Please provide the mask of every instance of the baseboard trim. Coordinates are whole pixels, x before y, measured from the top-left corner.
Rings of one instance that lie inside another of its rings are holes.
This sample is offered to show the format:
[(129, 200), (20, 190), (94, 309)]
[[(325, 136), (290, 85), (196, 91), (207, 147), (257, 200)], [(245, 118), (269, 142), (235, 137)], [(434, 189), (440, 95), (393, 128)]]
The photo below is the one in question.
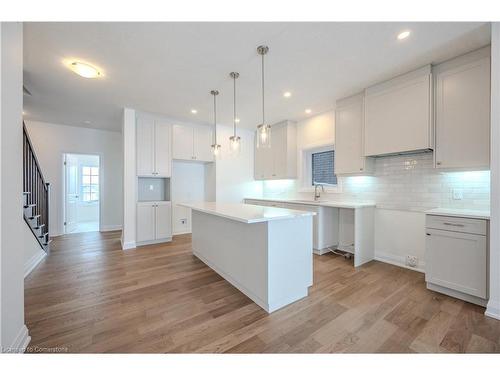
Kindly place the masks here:
[(500, 301), (490, 299), (490, 300), (487, 305), (487, 307), (485, 313), (486, 316), (499, 320), (500, 320)]
[(31, 339), (26, 325), (23, 325), (18, 333), (18, 334), (9, 347), (3, 347), (1, 348), (1, 352), (6, 353), (24, 353), (26, 350)]
[(47, 255), (46, 252), (40, 249), (36, 254), (31, 257), (25, 265), (24, 268), (24, 278), (26, 278), (38, 265), (45, 257)]
[(374, 259), (378, 261), (394, 265), (400, 267), (419, 272), (425, 273), (425, 263), (419, 261), (419, 265), (416, 267), (410, 267), (406, 265), (406, 257), (392, 254), (388, 253), (379, 252), (375, 252), (375, 256)]
[(102, 232), (117, 231), (122, 230), (122, 225), (102, 225), (100, 228), (100, 232)]
[(174, 237), (176, 235), (190, 234), (193, 232), (190, 230), (187, 231), (173, 232)]
[(130, 242), (123, 242), (121, 239), (122, 250), (135, 249), (136, 247), (136, 243), (132, 241)]

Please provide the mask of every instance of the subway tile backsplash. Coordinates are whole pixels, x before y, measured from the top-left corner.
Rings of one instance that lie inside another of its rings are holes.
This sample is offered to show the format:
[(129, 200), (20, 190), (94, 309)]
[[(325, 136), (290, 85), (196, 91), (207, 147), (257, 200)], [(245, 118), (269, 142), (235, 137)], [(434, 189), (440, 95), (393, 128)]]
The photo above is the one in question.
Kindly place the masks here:
[[(342, 184), (342, 192), (325, 194), (323, 196), (333, 200), (350, 199), (375, 201), (380, 208), (422, 211), (437, 207), (450, 208), (489, 209), (490, 203), (490, 171), (445, 171), (433, 168), (433, 156), (431, 152), (419, 154), (380, 157), (375, 160), (375, 171), (373, 175), (365, 176), (339, 177)], [(297, 188), (298, 184), (295, 180), (288, 183), (274, 184), (264, 183), (263, 193), (265, 197), (293, 197), (310, 198), (312, 193), (300, 193)]]

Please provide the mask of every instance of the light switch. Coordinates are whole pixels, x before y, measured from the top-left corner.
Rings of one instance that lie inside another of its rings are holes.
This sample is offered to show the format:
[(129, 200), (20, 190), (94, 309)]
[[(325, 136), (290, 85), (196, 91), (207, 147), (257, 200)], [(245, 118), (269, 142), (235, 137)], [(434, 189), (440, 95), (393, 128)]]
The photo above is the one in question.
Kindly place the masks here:
[(454, 188), (452, 191), (452, 194), (453, 200), (462, 200), (463, 198), (463, 190), (458, 188)]
[(152, 191), (154, 190), (154, 186), (153, 185), (149, 185), (149, 190)]

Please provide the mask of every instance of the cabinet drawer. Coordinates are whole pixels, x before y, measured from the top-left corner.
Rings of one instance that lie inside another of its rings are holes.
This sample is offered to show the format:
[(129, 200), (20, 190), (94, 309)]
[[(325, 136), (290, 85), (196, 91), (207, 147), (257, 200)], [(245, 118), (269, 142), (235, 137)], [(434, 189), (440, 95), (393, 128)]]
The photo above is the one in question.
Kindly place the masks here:
[(456, 217), (446, 216), (430, 215), (426, 215), (426, 228), (438, 229), (443, 230), (466, 233), (485, 235), (487, 234), (487, 225), (486, 220), (478, 219), (473, 219)]

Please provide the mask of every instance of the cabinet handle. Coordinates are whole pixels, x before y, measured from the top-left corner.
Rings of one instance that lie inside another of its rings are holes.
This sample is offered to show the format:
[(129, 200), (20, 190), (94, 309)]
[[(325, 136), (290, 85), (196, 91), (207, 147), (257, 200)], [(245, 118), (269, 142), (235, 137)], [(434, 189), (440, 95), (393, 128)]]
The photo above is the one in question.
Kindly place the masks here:
[(440, 161), (436, 162), (436, 165), (441, 165), (442, 163), (443, 162)]
[(363, 168), (358, 169), (361, 171), (363, 171)]
[(430, 233), (426, 233), (427, 236), (431, 236), (431, 234)]
[(460, 224), (452, 223), (444, 222), (443, 224), (448, 226), (461, 227), (465, 227), (465, 225), (464, 224)]

